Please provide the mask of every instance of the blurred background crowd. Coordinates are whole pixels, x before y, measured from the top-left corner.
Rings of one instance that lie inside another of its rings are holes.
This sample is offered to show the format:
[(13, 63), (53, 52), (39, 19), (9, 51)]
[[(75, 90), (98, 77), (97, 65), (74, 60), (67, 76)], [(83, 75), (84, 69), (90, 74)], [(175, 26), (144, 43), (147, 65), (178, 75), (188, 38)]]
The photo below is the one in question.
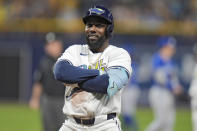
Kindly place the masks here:
[[(84, 13), (86, 9), (92, 5), (92, 1), (76, 0), (58, 0), (60, 1), (52, 0), (43, 0), (41, 1), (37, 0), (31, 1), (33, 0), (0, 0), (0, 23), (1, 27), (5, 30), (13, 30), (13, 28), (18, 31), (24, 30), (31, 29), (35, 31), (45, 31), (51, 29), (61, 31), (67, 30), (72, 31), (78, 31), (82, 28), (80, 23), (78, 21)], [(164, 29), (170, 26), (180, 27), (179, 26), (185, 30), (190, 30), (189, 33), (196, 32), (193, 27), (192, 29), (189, 25), (197, 21), (197, 17), (195, 12), (197, 11), (197, 4), (196, 0), (140, 0), (99, 0), (99, 3), (110, 7), (113, 13), (117, 23), (119, 22), (124, 23), (128, 26), (133, 28), (133, 30), (138, 29), (145, 31), (148, 29), (152, 31), (157, 30), (163, 30), (169, 32), (169, 29)], [(127, 28), (118, 26), (117, 29), (123, 32), (132, 32)], [(36, 24), (39, 19), (38, 25), (41, 29), (30, 27), (27, 25)], [(54, 19), (45, 24), (43, 23), (47, 19)], [(65, 20), (71, 25), (68, 26), (63, 24)], [(16, 25), (21, 27), (19, 28), (15, 27)], [(49, 27), (52, 23), (53, 27)], [(193, 24), (195, 27), (196, 29), (196, 24)], [(184, 23), (180, 25), (183, 21)], [(78, 27), (78, 29), (75, 28)]]
[[(99, 3), (106, 5), (112, 9), (115, 15), (119, 19), (125, 19), (148, 20), (162, 21), (175, 20), (183, 20), (188, 19), (196, 21), (196, 15), (195, 13), (197, 9), (197, 2), (194, 0), (186, 0), (188, 1), (182, 0), (120, 0), (107, 0), (109, 1), (100, 0)], [(25, 18), (37, 18), (41, 17), (60, 18), (64, 18), (70, 16), (69, 19), (76, 18), (80, 18), (84, 10), (92, 4), (91, 1), (75, 0), (58, 0), (60, 1), (52, 0), (43, 0), (41, 1), (37, 0), (31, 1), (33, 0), (20, 0), (16, 1), (8, 0), (1, 0), (1, 19)]]

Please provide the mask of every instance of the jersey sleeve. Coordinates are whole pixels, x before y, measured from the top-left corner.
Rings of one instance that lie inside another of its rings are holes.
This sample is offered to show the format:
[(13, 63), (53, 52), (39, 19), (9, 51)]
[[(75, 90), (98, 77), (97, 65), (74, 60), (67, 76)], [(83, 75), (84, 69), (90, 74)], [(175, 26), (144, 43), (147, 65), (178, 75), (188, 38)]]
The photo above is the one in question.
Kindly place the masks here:
[(79, 49), (77, 47), (79, 46), (75, 45), (71, 45), (73, 46), (68, 47), (60, 57), (59, 57), (57, 61), (61, 61), (64, 60), (68, 61), (71, 65), (76, 65), (77, 63), (76, 58), (77, 60), (77, 53)]
[(121, 67), (125, 68), (125, 69), (127, 72), (130, 78), (132, 72), (131, 63), (131, 58), (128, 52), (125, 50), (121, 48), (119, 48), (117, 49), (112, 51), (109, 53), (113, 53), (108, 56), (110, 56), (109, 59), (108, 67), (109, 69), (112, 68)]

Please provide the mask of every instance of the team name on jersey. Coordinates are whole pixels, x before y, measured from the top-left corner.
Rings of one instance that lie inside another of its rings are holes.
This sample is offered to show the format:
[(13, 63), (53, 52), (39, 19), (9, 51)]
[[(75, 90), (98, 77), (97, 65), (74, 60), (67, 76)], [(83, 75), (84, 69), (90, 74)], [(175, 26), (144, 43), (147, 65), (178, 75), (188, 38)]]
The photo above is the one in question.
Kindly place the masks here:
[(85, 64), (78, 66), (85, 69), (92, 69), (103, 70), (104, 71), (106, 67), (106, 63), (103, 63), (103, 59), (100, 60), (96, 62), (95, 66), (91, 65), (85, 65)]

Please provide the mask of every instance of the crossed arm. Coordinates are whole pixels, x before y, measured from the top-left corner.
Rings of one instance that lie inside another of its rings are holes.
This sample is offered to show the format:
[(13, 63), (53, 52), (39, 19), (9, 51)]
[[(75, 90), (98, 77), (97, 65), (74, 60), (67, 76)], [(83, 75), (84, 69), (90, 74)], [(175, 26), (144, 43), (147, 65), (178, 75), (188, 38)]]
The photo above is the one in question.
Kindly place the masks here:
[(74, 84), (78, 83), (79, 87), (84, 90), (91, 92), (95, 92), (99, 93), (108, 94), (109, 96), (113, 96), (117, 92), (126, 84), (127, 84), (129, 78), (128, 77), (126, 70), (122, 67), (110, 69), (105, 73), (107, 74), (100, 74), (99, 70), (93, 70), (95, 69), (88, 70), (90, 69), (85, 69), (71, 65), (69, 62), (65, 61), (61, 60), (63, 61), (57, 61), (55, 65), (54, 66), (54, 73), (55, 79), (56, 79), (67, 84)]

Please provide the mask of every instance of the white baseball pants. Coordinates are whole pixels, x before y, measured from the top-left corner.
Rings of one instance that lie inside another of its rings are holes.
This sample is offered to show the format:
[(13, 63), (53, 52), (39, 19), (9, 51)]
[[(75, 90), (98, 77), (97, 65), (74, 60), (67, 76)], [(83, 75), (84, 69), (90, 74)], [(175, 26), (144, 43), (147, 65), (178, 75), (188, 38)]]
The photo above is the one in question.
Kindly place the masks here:
[(149, 96), (151, 106), (153, 110), (155, 119), (153, 121), (149, 126), (146, 131), (160, 131), (158, 130), (165, 131), (173, 131), (173, 129), (175, 118), (175, 106), (174, 97), (172, 93), (167, 89), (166, 88), (158, 87), (155, 86), (150, 89)]

